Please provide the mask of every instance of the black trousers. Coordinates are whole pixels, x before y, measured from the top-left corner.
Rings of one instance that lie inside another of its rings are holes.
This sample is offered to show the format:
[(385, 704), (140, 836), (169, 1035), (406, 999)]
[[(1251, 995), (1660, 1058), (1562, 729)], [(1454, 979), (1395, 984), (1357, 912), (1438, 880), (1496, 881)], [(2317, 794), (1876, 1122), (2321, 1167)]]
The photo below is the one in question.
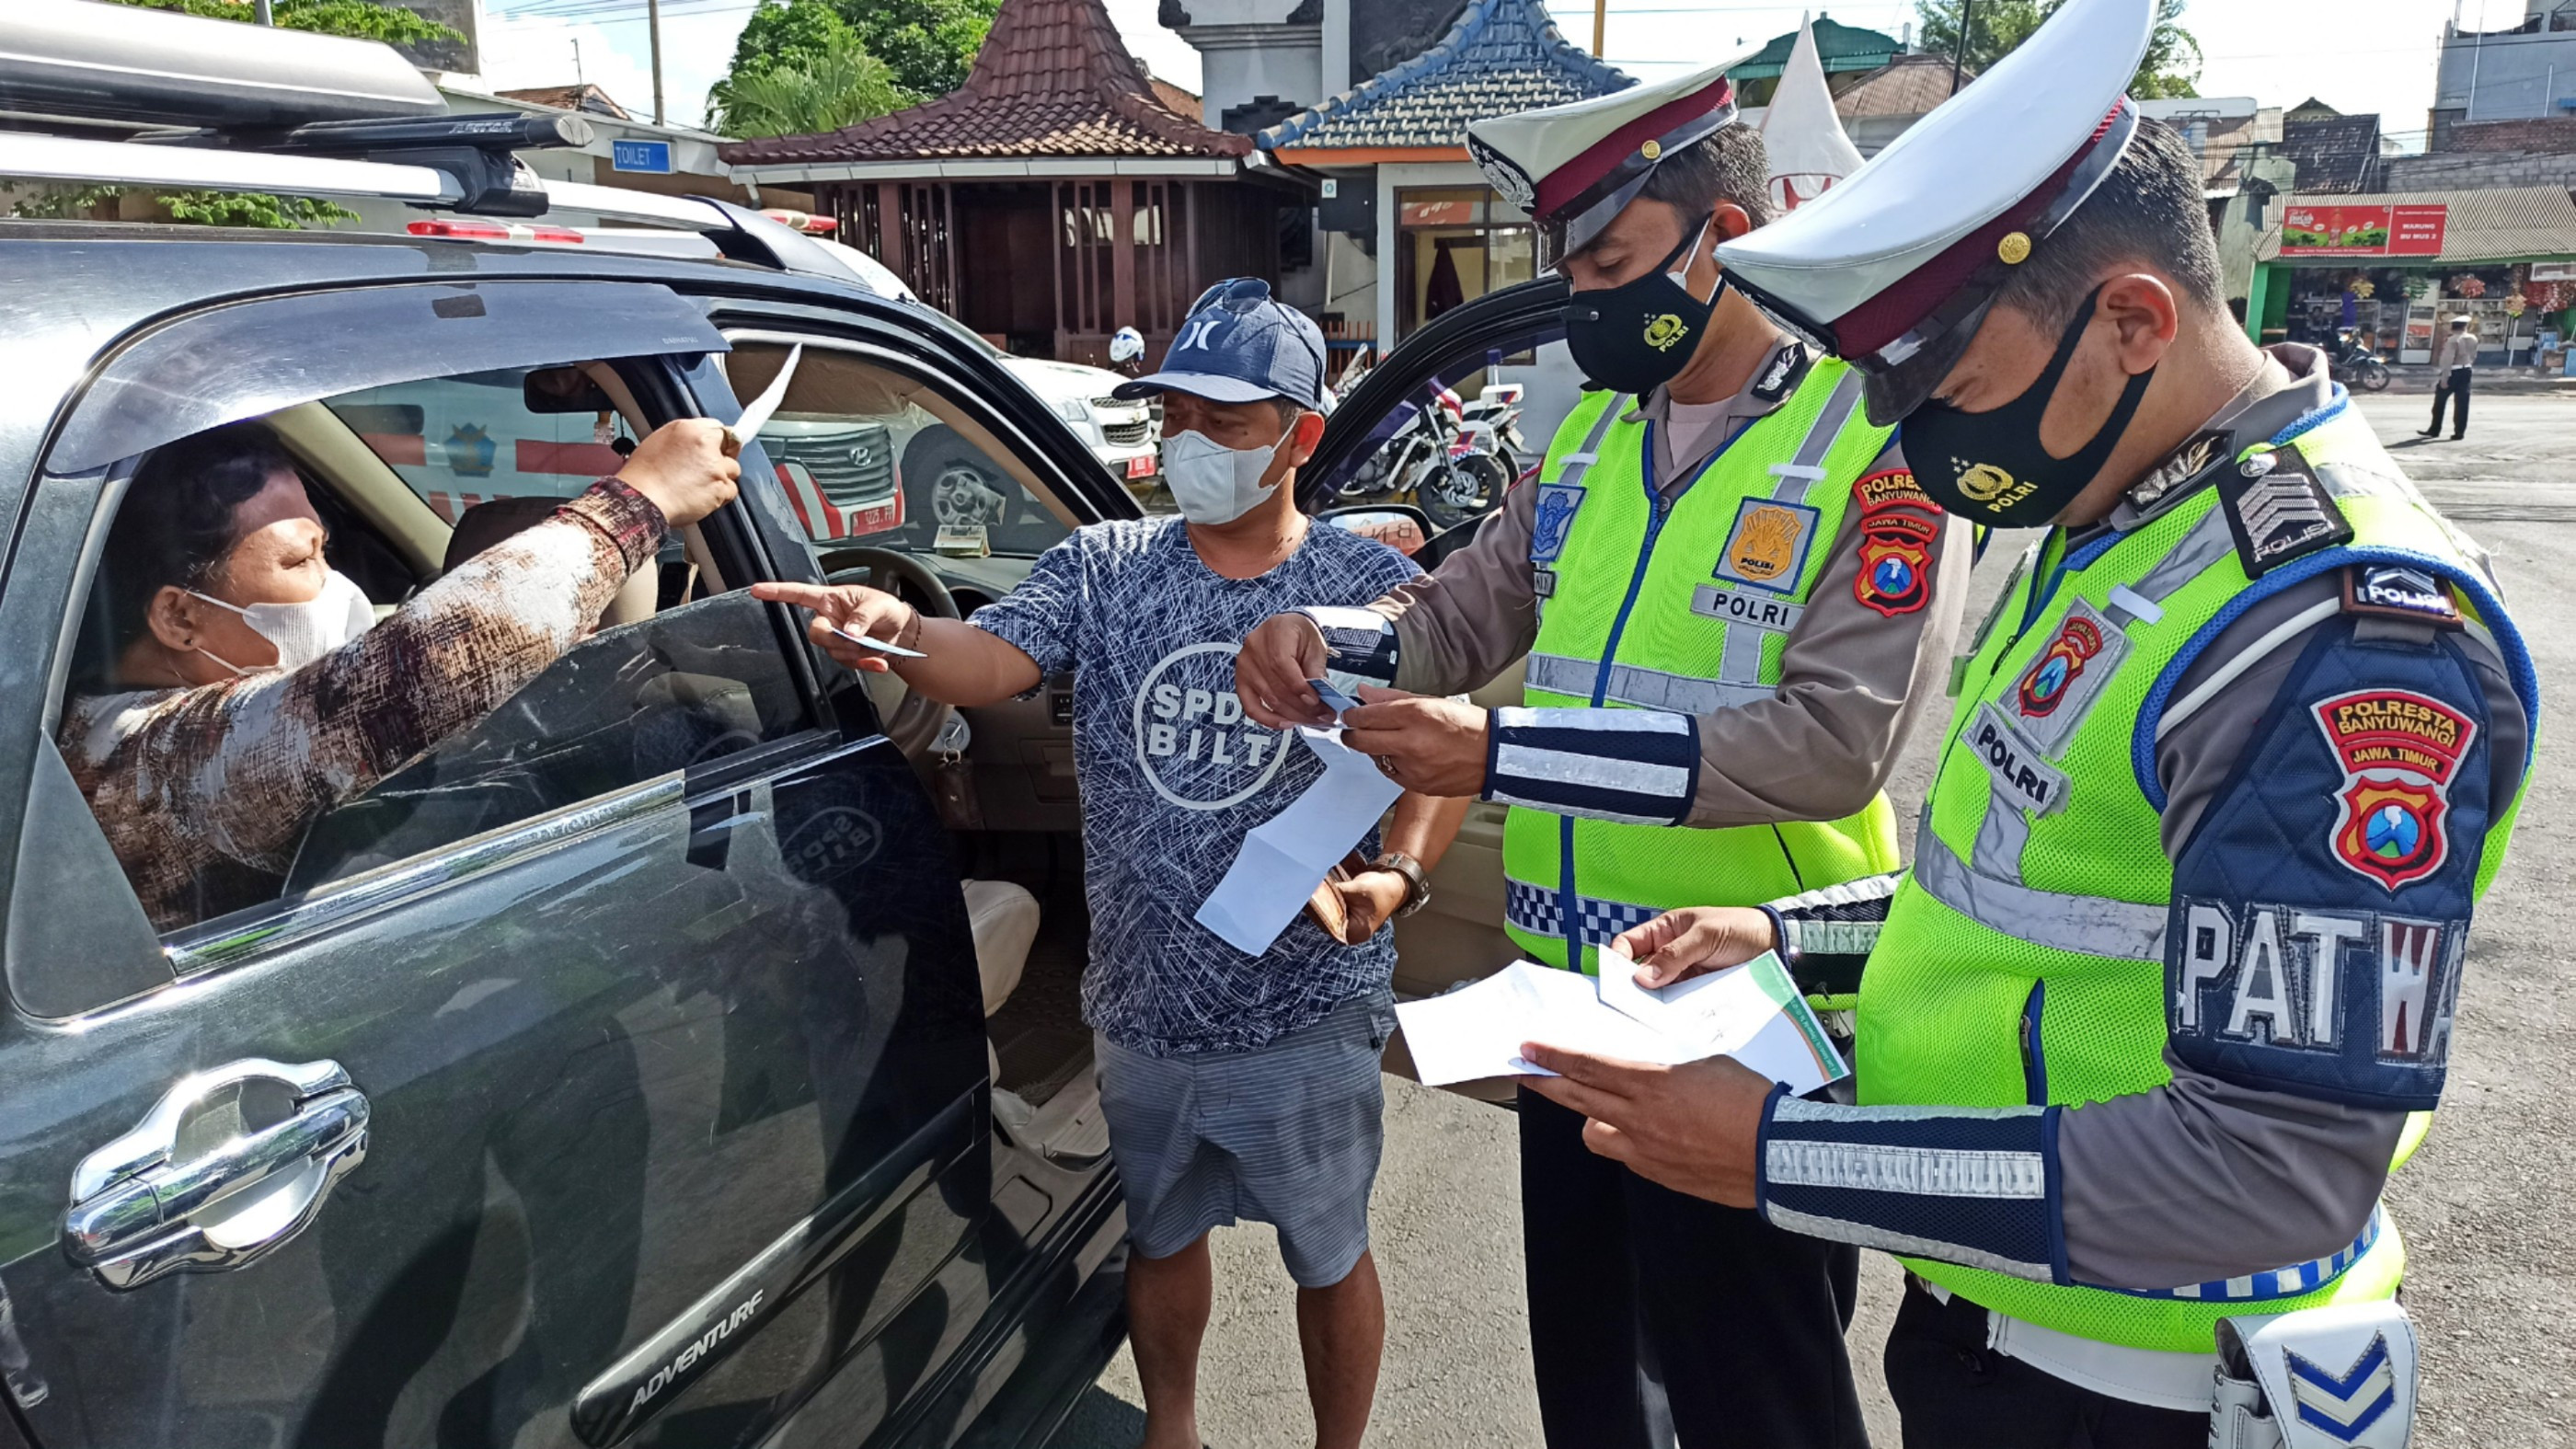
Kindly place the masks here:
[(1731, 1209), (1654, 1185), (1583, 1146), (1581, 1116), (1524, 1089), (1519, 1096), (1524, 1247), (1532, 1345), (1543, 1424), (1550, 1449), (1660, 1449), (1678, 1437), (1683, 1449), (1866, 1449), (1867, 1441), (1844, 1341), (1857, 1294), (1858, 1250), (1773, 1229), (1748, 1210)]
[(2141, 1405), (2094, 1393), (1988, 1348), (1986, 1311), (1956, 1296), (1946, 1306), (1911, 1279), (1885, 1351), (1884, 1366), (1889, 1389), (1902, 1417), (1904, 1449), (2207, 1449), (2209, 1412), (2190, 1413)]
[(2473, 371), (2466, 368), (2457, 368), (2450, 371), (2438, 386), (2434, 398), (2428, 432), (2437, 434), (2441, 431), (2445, 402), (2451, 403), (2453, 417), (2452, 435), (2455, 439), (2464, 435), (2468, 418)]

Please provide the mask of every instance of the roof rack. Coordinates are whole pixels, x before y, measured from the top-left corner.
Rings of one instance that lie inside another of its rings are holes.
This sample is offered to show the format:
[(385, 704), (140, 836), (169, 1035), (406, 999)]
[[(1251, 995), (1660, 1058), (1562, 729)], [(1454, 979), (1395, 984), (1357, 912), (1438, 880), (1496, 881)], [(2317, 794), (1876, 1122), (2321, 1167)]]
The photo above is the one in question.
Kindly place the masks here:
[[(39, 121), (88, 122), (81, 136), (0, 129), (0, 176), (31, 180), (377, 199), (470, 216), (536, 218), (560, 209), (698, 232), (726, 259), (885, 289), (830, 248), (754, 210), (712, 198), (667, 195), (541, 178), (513, 153), (522, 148), (588, 144), (592, 127), (578, 115), (445, 114), (445, 99), (388, 45), (76, 0), (10, 0), (0, 18), (0, 111)], [(122, 140), (100, 140), (97, 122), (150, 127)], [(668, 255), (668, 246), (634, 247)]]

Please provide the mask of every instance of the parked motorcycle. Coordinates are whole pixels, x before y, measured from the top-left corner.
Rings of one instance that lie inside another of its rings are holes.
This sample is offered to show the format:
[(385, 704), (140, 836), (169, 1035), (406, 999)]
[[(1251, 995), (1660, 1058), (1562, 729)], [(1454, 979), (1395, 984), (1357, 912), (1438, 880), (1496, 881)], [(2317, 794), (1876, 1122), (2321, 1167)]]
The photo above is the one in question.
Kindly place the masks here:
[(2331, 379), (2368, 392), (2381, 392), (2390, 385), (2391, 375), (2384, 358), (2361, 348), (2356, 340), (2347, 334), (2339, 339), (2336, 347), (2329, 352), (2329, 369)]
[(1443, 531), (1482, 516), (1497, 506), (1518, 472), (1516, 453), (1506, 451), (1506, 436), (1516, 439), (1521, 393), (1516, 384), (1488, 387), (1509, 396), (1478, 400), (1474, 417), (1455, 392), (1441, 386), (1415, 406), (1367, 463), (1354, 470), (1336, 492), (1341, 505), (1379, 500), (1411, 502), (1422, 509), (1437, 530)]

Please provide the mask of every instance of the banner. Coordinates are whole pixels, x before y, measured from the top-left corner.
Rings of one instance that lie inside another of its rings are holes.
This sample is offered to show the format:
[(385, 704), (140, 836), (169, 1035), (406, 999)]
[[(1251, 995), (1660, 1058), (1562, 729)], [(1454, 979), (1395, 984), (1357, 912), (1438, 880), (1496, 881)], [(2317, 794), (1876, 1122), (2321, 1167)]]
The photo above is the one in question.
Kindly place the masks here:
[(2439, 256), (2445, 239), (2447, 216), (2446, 205), (2322, 205), (2293, 203), (2284, 209), (2280, 256)]

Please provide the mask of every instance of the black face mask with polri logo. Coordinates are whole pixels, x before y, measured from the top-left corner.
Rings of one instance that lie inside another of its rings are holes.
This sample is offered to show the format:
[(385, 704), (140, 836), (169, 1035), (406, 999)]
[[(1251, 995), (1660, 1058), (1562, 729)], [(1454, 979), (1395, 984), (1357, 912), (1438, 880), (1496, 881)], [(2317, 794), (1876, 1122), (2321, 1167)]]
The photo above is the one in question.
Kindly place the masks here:
[(1918, 480), (1944, 510), (1980, 523), (2015, 528), (2047, 525), (2098, 475), (2132, 421), (2156, 368), (2131, 376), (2110, 415), (2087, 443), (2065, 459), (2053, 456), (2040, 441), (2040, 426), (2062, 377), (2093, 318), (2101, 288), (2094, 289), (2076, 311), (2046, 369), (2021, 395), (1993, 409), (1970, 413), (1934, 399), (1925, 401), (1901, 421), (1900, 438)]
[(1684, 269), (1713, 220), (1713, 213), (1686, 231), (1684, 240), (1648, 274), (1616, 287), (1574, 293), (1561, 311), (1566, 343), (1574, 361), (1588, 379), (1615, 392), (1642, 397), (1678, 374), (1692, 357), (1726, 284), (1723, 274), (1706, 302), (1694, 297), (1674, 269)]

